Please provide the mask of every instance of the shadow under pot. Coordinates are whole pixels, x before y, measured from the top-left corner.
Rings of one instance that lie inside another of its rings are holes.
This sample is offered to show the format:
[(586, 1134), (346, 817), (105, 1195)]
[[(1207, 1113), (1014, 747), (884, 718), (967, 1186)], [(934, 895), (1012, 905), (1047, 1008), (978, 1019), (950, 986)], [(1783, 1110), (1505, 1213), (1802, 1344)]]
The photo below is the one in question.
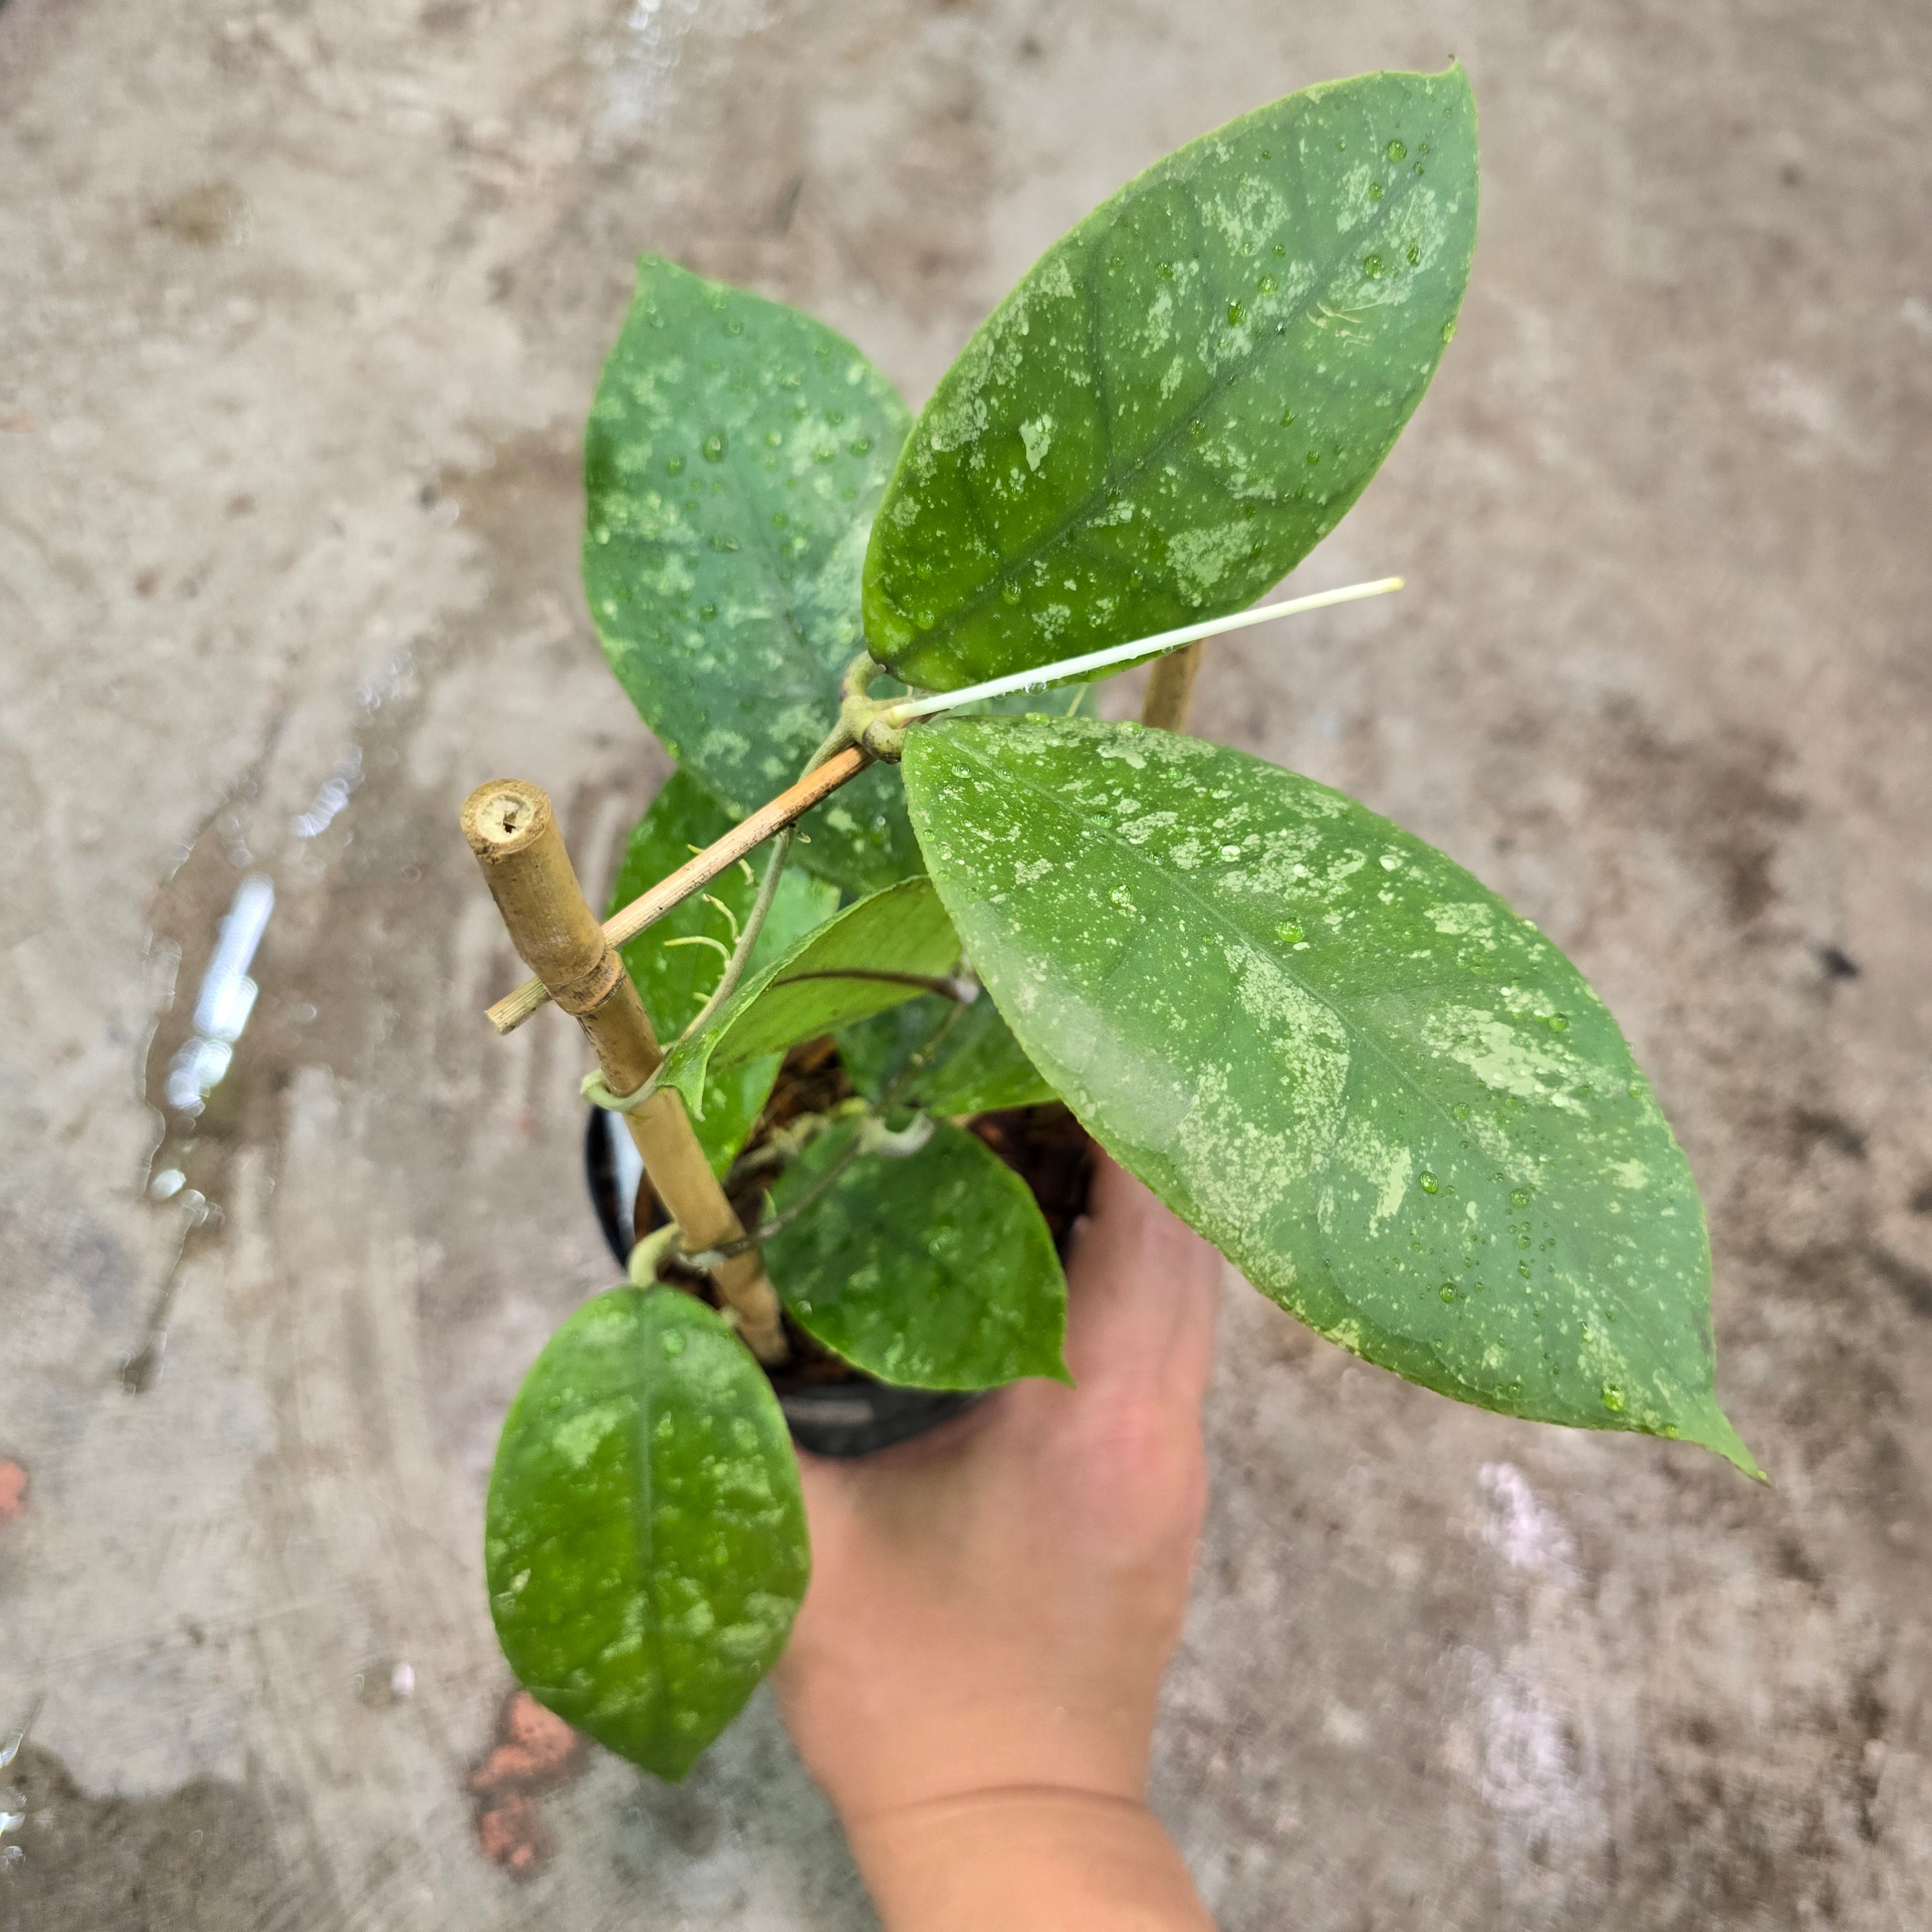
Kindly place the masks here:
[[(850, 1457), (872, 1454), (923, 1434), (981, 1400), (980, 1393), (908, 1388), (882, 1383), (833, 1356), (785, 1316), (793, 1359), (770, 1376), (794, 1442), (805, 1450), (828, 1456)], [(967, 1124), (1031, 1187), (1064, 1262), (1075, 1224), (1086, 1209), (1093, 1169), (1093, 1143), (1068, 1108), (1055, 1103), (981, 1115)], [(641, 1161), (619, 1115), (593, 1107), (586, 1129), (585, 1164), (590, 1199), (608, 1245), (621, 1268), (639, 1234), (663, 1224), (665, 1217), (643, 1173)]]

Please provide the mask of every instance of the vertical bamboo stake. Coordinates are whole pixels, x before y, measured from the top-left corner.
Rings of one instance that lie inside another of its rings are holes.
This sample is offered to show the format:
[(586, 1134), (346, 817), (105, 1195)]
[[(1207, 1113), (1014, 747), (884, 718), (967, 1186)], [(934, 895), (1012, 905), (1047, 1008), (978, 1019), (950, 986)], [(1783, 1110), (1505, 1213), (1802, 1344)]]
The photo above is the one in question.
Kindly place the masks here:
[(1147, 687), (1142, 713), (1142, 723), (1176, 732), (1183, 731), (1195, 680), (1198, 670), (1205, 640), (1198, 640), (1156, 661)]
[[(584, 898), (547, 794), (533, 784), (510, 779), (487, 783), (472, 794), (462, 810), (462, 826), (515, 947), (560, 1007), (577, 1018), (593, 1048), (608, 1088), (619, 1098), (634, 1092), (657, 1070), (663, 1057), (638, 994), (617, 953)], [(740, 1239), (745, 1232), (711, 1170), (676, 1090), (662, 1090), (638, 1110), (623, 1114), (653, 1190), (677, 1226), (684, 1247), (694, 1252)], [(716, 1272), (721, 1295), (736, 1315), (740, 1333), (761, 1362), (776, 1365), (788, 1355), (776, 1294), (755, 1248), (722, 1262)]]

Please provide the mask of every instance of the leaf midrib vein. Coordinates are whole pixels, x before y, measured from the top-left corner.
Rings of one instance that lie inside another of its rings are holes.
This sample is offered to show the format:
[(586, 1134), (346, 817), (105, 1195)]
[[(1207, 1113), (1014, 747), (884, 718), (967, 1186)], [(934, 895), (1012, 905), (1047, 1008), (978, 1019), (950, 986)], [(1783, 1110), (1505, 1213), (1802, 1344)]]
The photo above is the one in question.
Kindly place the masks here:
[[(667, 1712), (668, 1683), (661, 1595), (658, 1588), (654, 1521), (655, 1469), (652, 1456), (652, 1382), (648, 1374), (640, 1376), (634, 1441), (638, 1476), (632, 1488), (634, 1528), (640, 1574), (640, 1588), (646, 1606), (647, 1640), (651, 1660), (650, 1731), (654, 1736), (663, 1730)], [(646, 1322), (639, 1338), (641, 1343), (651, 1330)]]

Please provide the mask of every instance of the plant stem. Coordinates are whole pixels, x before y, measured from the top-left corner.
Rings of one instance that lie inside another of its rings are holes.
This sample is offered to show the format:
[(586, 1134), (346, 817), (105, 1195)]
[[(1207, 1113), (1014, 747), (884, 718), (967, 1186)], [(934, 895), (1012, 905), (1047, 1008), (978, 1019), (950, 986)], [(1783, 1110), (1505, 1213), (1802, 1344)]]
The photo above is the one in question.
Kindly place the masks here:
[(793, 826), (788, 826), (777, 837), (752, 905), (716, 988), (680, 1037), (681, 1040), (700, 1034), (714, 1016), (737, 988), (768, 915), (795, 836)]
[(739, 1240), (723, 1244), (707, 1254), (688, 1257), (695, 1265), (709, 1263), (712, 1254), (725, 1260), (776, 1237), (824, 1198), (846, 1172), (866, 1150), (862, 1130), (866, 1120), (884, 1120), (931, 1060), (934, 1053), (966, 1007), (964, 1002), (954, 1004), (934, 1030), (860, 1120), (849, 1144), (826, 1170), (780, 1214)]
[(950, 977), (930, 976), (881, 969), (847, 968), (814, 970), (786, 975), (770, 982), (775, 987), (810, 981), (856, 980), (908, 986), (961, 1004), (970, 1004), (980, 992), (976, 983)]
[(1140, 718), (1142, 724), (1178, 733), (1184, 730), (1192, 692), (1204, 649), (1204, 640), (1198, 640), (1156, 662), (1146, 691)]
[[(773, 903), (795, 838), (795, 824), (787, 824), (778, 836), (758, 892), (718, 983), (700, 1011), (679, 1036), (680, 1042), (701, 1034), (715, 1015), (730, 998), (740, 982)], [(808, 759), (801, 781), (820, 767), (829, 757), (844, 747), (848, 736), (842, 725), (835, 728)]]
[[(784, 1210), (740, 1240), (724, 1244), (713, 1252), (724, 1259), (776, 1237), (821, 1201), (864, 1150), (860, 1132), (855, 1130), (850, 1143), (830, 1166)], [(702, 1264), (709, 1256), (689, 1257), (694, 1263)]]

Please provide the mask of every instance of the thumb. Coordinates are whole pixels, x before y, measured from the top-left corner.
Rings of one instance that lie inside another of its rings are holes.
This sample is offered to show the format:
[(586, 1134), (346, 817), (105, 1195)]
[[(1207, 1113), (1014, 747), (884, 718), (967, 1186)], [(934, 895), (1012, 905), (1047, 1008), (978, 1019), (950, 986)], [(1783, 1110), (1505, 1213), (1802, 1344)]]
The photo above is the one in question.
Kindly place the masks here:
[(1163, 1384), (1180, 1399), (1198, 1402), (1211, 1370), (1222, 1264), (1217, 1252), (1108, 1156), (1097, 1148), (1090, 1214), (1079, 1230), (1068, 1272), (1070, 1295), (1066, 1360), (1080, 1387)]

